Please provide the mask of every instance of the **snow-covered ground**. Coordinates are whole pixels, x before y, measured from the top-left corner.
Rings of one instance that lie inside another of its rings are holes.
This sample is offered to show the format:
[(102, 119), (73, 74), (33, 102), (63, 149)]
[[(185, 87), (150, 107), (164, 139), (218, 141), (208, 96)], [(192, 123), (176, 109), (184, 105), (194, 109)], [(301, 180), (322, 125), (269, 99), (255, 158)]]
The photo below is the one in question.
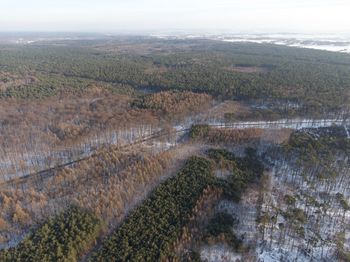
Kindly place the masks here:
[(297, 34), (290, 33), (270, 34), (233, 34), (220, 34), (216, 35), (210, 34), (197, 34), (199, 35), (191, 34), (165, 35), (157, 35), (155, 36), (164, 39), (188, 39), (205, 38), (222, 41), (229, 42), (246, 42), (264, 44), (270, 44), (283, 45), (293, 47), (307, 48), (337, 52), (350, 53), (350, 35), (348, 34)]
[[(272, 170), (270, 184), (272, 189), (264, 194), (264, 200), (261, 211), (266, 213), (271, 217), (275, 217), (274, 221), (269, 221), (265, 226), (263, 239), (259, 240), (258, 250), (259, 258), (264, 261), (335, 261), (335, 252), (337, 251), (336, 238), (337, 234), (345, 232), (347, 237), (350, 229), (346, 225), (350, 224), (350, 211), (344, 211), (336, 197), (337, 192), (343, 192), (348, 201), (349, 197), (349, 181), (337, 181), (338, 179), (332, 179), (316, 184), (307, 179), (307, 175), (301, 170), (296, 170), (292, 168), (286, 163), (280, 163), (277, 167)], [(286, 218), (285, 214), (296, 208), (302, 211), (306, 217), (306, 222), (297, 222), (295, 218)], [(286, 195), (294, 196), (295, 200), (295, 204), (288, 204), (285, 200)], [(346, 167), (337, 171), (348, 173), (349, 169)], [(349, 246), (349, 239), (346, 239), (345, 246)], [(345, 179), (350, 180), (346, 175)]]
[[(257, 253), (261, 261), (337, 261), (336, 254), (339, 247), (337, 240), (340, 234), (345, 234), (344, 248), (346, 252), (350, 251), (350, 241), (349, 237), (350, 231), (350, 210), (346, 211), (338, 198), (340, 193), (349, 204), (350, 196), (350, 172), (349, 157), (345, 155), (333, 155), (333, 163), (325, 168), (321, 166), (299, 162), (287, 156), (272, 156), (273, 167), (270, 172), (268, 184), (269, 190), (264, 191), (261, 212), (267, 214), (269, 218), (264, 227), (264, 234), (259, 239)], [(298, 221), (295, 210), (300, 211), (302, 219)], [(321, 178), (318, 174), (322, 174)]]
[(215, 244), (217, 245), (212, 245), (208, 246), (208, 245), (201, 247), (200, 254), (201, 260), (205, 262), (232, 262), (241, 261), (242, 257), (242, 256), (236, 253), (228, 246), (224, 244)]
[[(248, 246), (255, 257), (255, 261), (263, 262), (328, 261), (338, 261), (337, 254), (339, 248), (343, 248), (346, 252), (350, 252), (350, 210), (345, 210), (339, 199), (340, 193), (349, 204), (350, 200), (350, 161), (348, 156), (342, 155), (334, 155), (334, 162), (329, 166), (336, 176), (323, 178), (316, 177), (321, 168), (314, 165), (301, 165), (286, 156), (272, 153), (273, 157), (266, 162), (273, 163), (273, 167), (266, 173), (259, 186), (253, 184), (244, 192), (239, 203), (226, 200), (220, 201), (216, 208), (218, 212), (224, 212), (230, 214), (238, 220), (238, 224), (232, 230), (237, 237), (243, 237), (243, 243)], [(240, 259), (236, 252), (223, 244), (217, 243), (213, 245), (203, 245), (200, 249), (201, 258), (205, 261), (247, 261), (244, 253)], [(340, 244), (338, 240), (340, 236), (344, 236), (344, 243)], [(257, 151), (267, 151), (272, 150), (265, 147)]]
[(297, 119), (282, 119), (274, 121), (252, 121), (230, 122), (229, 123), (215, 122), (213, 121), (209, 122), (209, 125), (221, 127), (224, 127), (240, 129), (252, 128), (273, 129), (297, 129), (295, 130), (306, 128), (317, 128), (322, 127), (341, 126), (345, 126), (350, 124), (350, 120), (336, 119), (316, 119), (318, 120), (310, 119), (301, 119), (295, 118)]
[[(146, 138), (160, 131), (160, 127), (154, 127), (146, 125), (125, 129), (107, 131), (92, 135), (83, 141), (72, 146), (67, 145), (55, 148), (54, 150), (24, 150), (20, 152), (13, 152), (4, 156), (0, 156), (1, 162), (0, 181), (6, 181), (24, 176), (34, 172), (47, 169), (89, 156), (97, 150), (104, 146), (115, 145), (123, 146), (126, 145), (131, 144), (141, 139)], [(161, 145), (165, 147), (170, 145)]]
[[(28, 174), (60, 165), (89, 156), (98, 149), (106, 145), (119, 145), (121, 146), (133, 143), (141, 139), (147, 138), (161, 131), (161, 128), (149, 126), (140, 126), (128, 129), (107, 131), (103, 133), (97, 134), (87, 139), (83, 142), (73, 147), (65, 147), (51, 151), (47, 150), (43, 151), (35, 151), (27, 152), (25, 151), (2, 157), (0, 180), (6, 181), (24, 176)], [(273, 129), (291, 129), (314, 128), (336, 126), (344, 126), (347, 133), (349, 135), (350, 120), (339, 119), (335, 118), (331, 119), (304, 119), (300, 118), (292, 119), (283, 119), (275, 121), (242, 121), (226, 123), (215, 119), (189, 118), (184, 121), (173, 126), (173, 129), (179, 132), (190, 128), (192, 124), (202, 123), (210, 125), (214, 127), (222, 128), (245, 129), (250, 128)], [(158, 148), (171, 147), (176, 145), (176, 141), (179, 137), (179, 133), (171, 144), (162, 142), (153, 144), (154, 149)], [(22, 163), (20, 166), (18, 163)]]
[(291, 34), (266, 34), (256, 35), (252, 34), (250, 35), (240, 35), (222, 36), (218, 36), (216, 39), (229, 42), (243, 42), (264, 43), (280, 45), (284, 45), (292, 47), (309, 48), (329, 51), (338, 52), (350, 53), (350, 36), (342, 35), (313, 35)]

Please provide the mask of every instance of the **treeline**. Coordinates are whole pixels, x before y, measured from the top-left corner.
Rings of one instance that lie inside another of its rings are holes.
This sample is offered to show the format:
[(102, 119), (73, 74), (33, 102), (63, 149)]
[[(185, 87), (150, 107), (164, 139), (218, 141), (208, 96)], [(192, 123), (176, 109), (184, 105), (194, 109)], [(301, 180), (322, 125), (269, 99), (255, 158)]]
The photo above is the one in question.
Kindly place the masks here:
[(176, 176), (167, 180), (162, 184), (151, 194), (149, 198), (133, 211), (130, 214), (124, 222), (103, 244), (99, 251), (92, 257), (91, 261), (157, 261), (175, 256), (171, 249), (172, 244), (179, 238), (183, 227), (188, 223), (190, 215), (197, 202), (200, 198), (204, 190), (213, 183), (214, 178), (210, 161), (199, 157), (192, 157), (187, 163), (181, 172)]
[(343, 158), (350, 155), (350, 139), (347, 138), (343, 127), (332, 127), (330, 128), (319, 128), (315, 131), (307, 130), (296, 131), (292, 133), (288, 141), (283, 144), (283, 151), (296, 165), (303, 166), (307, 168), (316, 167), (316, 175), (325, 178), (329, 178), (333, 176), (337, 176), (337, 172), (335, 172), (334, 155)]
[(254, 128), (244, 129), (239, 129), (219, 128), (211, 127), (208, 125), (193, 125), (190, 130), (189, 134), (191, 139), (204, 141), (208, 143), (214, 144), (233, 143), (240, 143), (257, 140), (260, 138), (263, 132), (261, 129)]
[(93, 245), (99, 233), (101, 225), (101, 221), (86, 211), (74, 206), (45, 223), (36, 230), (29, 234), (17, 247), (6, 250), (0, 250), (0, 261), (8, 262), (19, 261), (34, 261), (77, 261), (79, 256), (91, 246)]
[[(104, 90), (113, 94), (120, 94), (135, 95), (135, 89), (130, 85), (122, 83), (112, 83), (80, 77), (72, 77), (63, 75), (59, 73), (45, 72), (35, 72), (37, 80), (29, 83), (23, 83), (16, 85), (9, 85), (5, 88), (0, 89), (0, 98), (32, 99), (44, 99), (53, 96), (61, 96), (65, 94), (72, 94), (79, 95), (90, 91), (92, 87), (97, 86)], [(28, 76), (21, 76), (25, 79)]]
[[(202, 40), (171, 41), (163, 40), (142, 40), (136, 41), (123, 39), (123, 45), (127, 52), (109, 52), (114, 48), (121, 48), (118, 41), (98, 44), (101, 46), (97, 49), (83, 41), (72, 44), (68, 43), (64, 46), (34, 45), (24, 47), (0, 48), (0, 68), (8, 71), (31, 72), (40, 73), (39, 81), (28, 87), (4, 90), (0, 91), (0, 96), (19, 97), (24, 97), (23, 92), (30, 97), (42, 97), (42, 94), (57, 93), (57, 83), (50, 83), (45, 80), (51, 74), (59, 75), (62, 80), (79, 78), (121, 84), (135, 88), (144, 87), (156, 88), (162, 90), (182, 90), (209, 93), (223, 98), (254, 99), (265, 99), (269, 98), (300, 103), (302, 112), (323, 112), (323, 110), (336, 110), (349, 103), (348, 91), (350, 86), (350, 55), (327, 52), (269, 45), (230, 43)], [(250, 73), (238, 72), (231, 69), (241, 65), (250, 68), (259, 67), (264, 68), (264, 72)], [(144, 52), (144, 46), (148, 47), (149, 52)], [(132, 47), (128, 50), (128, 41)]]
[(224, 113), (224, 121), (227, 123), (238, 121), (248, 121), (246, 120), (255, 121), (273, 121), (288, 117), (288, 118), (292, 118), (301, 113), (300, 110), (293, 105), (289, 107), (288, 103), (285, 103), (282, 109), (279, 105), (269, 105), (269, 108), (256, 108), (252, 107), (249, 112), (242, 112), (238, 113), (230, 112)]

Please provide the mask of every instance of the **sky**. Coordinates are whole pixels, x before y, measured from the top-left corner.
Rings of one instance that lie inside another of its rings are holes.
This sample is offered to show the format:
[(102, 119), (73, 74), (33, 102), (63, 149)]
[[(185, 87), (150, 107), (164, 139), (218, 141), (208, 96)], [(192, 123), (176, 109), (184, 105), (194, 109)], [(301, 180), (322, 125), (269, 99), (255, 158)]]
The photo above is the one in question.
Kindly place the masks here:
[(350, 33), (350, 0), (211, 0), (78, 0), (0, 0), (0, 31), (29, 31), (102, 32), (106, 33), (125, 32), (159, 31), (163, 32), (175, 30), (188, 32), (219, 33), (250, 33), (284, 32), (303, 33)]

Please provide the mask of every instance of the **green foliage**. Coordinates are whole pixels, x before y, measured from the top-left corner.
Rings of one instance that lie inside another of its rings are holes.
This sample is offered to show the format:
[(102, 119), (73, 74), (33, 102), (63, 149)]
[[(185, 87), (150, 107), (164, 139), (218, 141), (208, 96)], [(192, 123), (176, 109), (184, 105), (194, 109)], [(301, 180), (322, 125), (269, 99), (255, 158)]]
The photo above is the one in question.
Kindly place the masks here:
[(296, 201), (296, 198), (293, 196), (289, 195), (285, 195), (284, 197), (285, 201), (287, 204), (288, 205), (295, 205)]
[(249, 120), (254, 121), (264, 121), (268, 120), (272, 121), (280, 119), (286, 117), (292, 117), (297, 113), (295, 109), (285, 106), (285, 108), (280, 108), (280, 107), (276, 105), (276, 106), (271, 105), (272, 109), (252, 108), (250, 112), (244, 113), (243, 112), (238, 114), (236, 113), (224, 113), (224, 119), (226, 123), (228, 123), (236, 121), (245, 121)]
[(348, 202), (342, 193), (337, 193), (336, 196), (340, 204), (345, 211), (346, 211), (350, 210), (350, 206)]
[(233, 230), (233, 226), (239, 221), (235, 221), (235, 219), (230, 215), (226, 213), (224, 213), (218, 212), (220, 213), (216, 213), (214, 218), (211, 219), (207, 228), (207, 233), (212, 236), (216, 236), (215, 237), (223, 233), (228, 232)]
[[(263, 45), (244, 43), (227, 43), (215, 41), (193, 40), (178, 41), (153, 39), (117, 39), (112, 42), (99, 42), (96, 49), (96, 41), (84, 41), (64, 42), (64, 45), (46, 45), (34, 44), (26, 46), (0, 46), (0, 70), (25, 74), (33, 74), (38, 78), (38, 82), (0, 91), (0, 97), (30, 97), (39, 98), (57, 94), (58, 90), (84, 90), (86, 85), (72, 82), (83, 79), (91, 81), (105, 82), (124, 85), (129, 87), (162, 90), (175, 90), (200, 92), (231, 99), (269, 99), (283, 101), (291, 101), (302, 106), (297, 110), (300, 114), (311, 113), (319, 114), (326, 110), (336, 110), (349, 103), (350, 71), (350, 55), (270, 45)], [(258, 67), (264, 68), (264, 72), (254, 73), (245, 73), (232, 70), (237, 66)], [(120, 45), (125, 46), (131, 45), (136, 52), (110, 52), (109, 47), (118, 49)], [(256, 110), (253, 119), (268, 116), (274, 118), (274, 114), (266, 110)], [(54, 75), (60, 81), (53, 83), (49, 79)], [(141, 52), (145, 45), (151, 51)], [(68, 85), (62, 85), (61, 82), (68, 82)]]
[(223, 238), (230, 245), (237, 249), (242, 245), (242, 240), (236, 237), (234, 233), (234, 227), (237, 225), (238, 221), (236, 220), (230, 215), (226, 213), (218, 212), (220, 213), (216, 213), (214, 217), (210, 220), (209, 224), (206, 229), (206, 232), (205, 237), (206, 241), (210, 242), (216, 238), (218, 237)]
[(347, 251), (342, 250), (342, 252), (339, 252), (339, 259), (342, 259), (339, 261), (350, 262), (350, 252), (345, 252)]
[(350, 154), (350, 139), (348, 139), (344, 133), (343, 127), (332, 127), (330, 128), (320, 128), (313, 131), (314, 133), (307, 131), (296, 131), (292, 133), (288, 141), (283, 144), (283, 152), (287, 154), (291, 160), (293, 158), (298, 166), (302, 164), (307, 167), (319, 166), (317, 174), (319, 178), (332, 178), (338, 174), (333, 170), (332, 166), (334, 162), (334, 156), (341, 155), (346, 156)]
[(191, 250), (188, 251), (182, 256), (181, 261), (184, 262), (201, 262), (200, 254), (195, 251)]
[(305, 230), (303, 226), (300, 226), (296, 228), (296, 232), (300, 237), (304, 239), (305, 237)]
[(207, 151), (207, 155), (216, 162), (218, 163), (222, 158), (231, 161), (233, 161), (237, 159), (233, 153), (228, 151), (224, 149), (216, 149), (212, 148)]
[(307, 217), (305, 213), (302, 209), (298, 208), (292, 208), (294, 209), (290, 209), (285, 212), (284, 212), (283, 216), (287, 219), (292, 220), (290, 221), (297, 222), (303, 224), (305, 224), (307, 221)]
[(103, 244), (99, 251), (95, 253), (91, 261), (159, 261), (161, 258), (172, 257), (171, 245), (179, 238), (182, 228), (189, 222), (189, 218), (193, 209), (205, 188), (209, 185), (213, 183), (214, 178), (212, 172), (211, 162), (203, 158), (197, 157), (192, 157), (187, 163), (181, 172), (176, 176), (167, 180), (155, 189), (148, 199), (143, 202), (139, 207), (132, 211), (122, 224)]
[(99, 234), (101, 224), (99, 219), (87, 212), (76, 207), (71, 207), (66, 211), (51, 219), (36, 230), (27, 237), (15, 248), (0, 251), (0, 261), (8, 262), (17, 261), (31, 261), (35, 262), (40, 261), (77, 261), (79, 255), (88, 247), (92, 244)]
[(346, 240), (345, 237), (345, 232), (340, 232), (336, 234), (335, 238), (335, 242), (337, 249), (337, 257), (339, 260), (340, 261), (349, 262), (350, 260), (350, 252), (346, 250), (345, 245)]
[(241, 158), (237, 157), (231, 152), (228, 151), (224, 149), (216, 149), (212, 148), (207, 151), (208, 156), (212, 159), (217, 163), (219, 163), (223, 159), (231, 162), (232, 166), (233, 167), (237, 169), (236, 171), (242, 170), (240, 171), (245, 172), (248, 174), (252, 174), (253, 172), (253, 177), (258, 177), (262, 174), (264, 170), (264, 166), (262, 162), (260, 160), (256, 152), (256, 149), (249, 147), (245, 149), (245, 156)]
[[(319, 111), (322, 106), (332, 108), (344, 103), (347, 98), (336, 97), (341, 93), (345, 95), (349, 85), (349, 56), (343, 56), (336, 54), (311, 50), (304, 50), (267, 45), (214, 43), (208, 42), (199, 43), (194, 52), (189, 52), (180, 55), (176, 54), (164, 56), (158, 56), (157, 63), (164, 64), (171, 69), (164, 73), (158, 74), (153, 86), (165, 86), (169, 89), (175, 89), (202, 91), (227, 98), (267, 98), (280, 99), (304, 103), (302, 110)], [(252, 66), (268, 66), (268, 73), (251, 74), (236, 72), (229, 69), (238, 64), (244, 64)]]
[(135, 90), (129, 85), (125, 84), (112, 83), (97, 81), (90, 79), (75, 77), (71, 77), (53, 73), (40, 73), (36, 76), (38, 77), (38, 81), (31, 83), (26, 84), (19, 86), (13, 86), (9, 87), (4, 90), (0, 90), (0, 98), (7, 98), (30, 99), (42, 99), (46, 97), (57, 95), (61, 93), (65, 93), (78, 94), (83, 92), (88, 91), (91, 86), (97, 86), (103, 89), (108, 90), (113, 93), (133, 95), (135, 94)]
[(227, 162), (229, 167), (232, 171), (232, 175), (229, 176), (225, 179), (218, 179), (217, 184), (222, 188), (224, 192), (224, 196), (235, 201), (239, 201), (241, 195), (244, 191), (249, 183), (253, 182), (254, 180), (262, 175), (264, 170), (264, 166), (256, 154), (255, 149), (247, 147), (245, 157), (241, 158), (236, 157), (233, 153), (223, 149), (210, 149), (206, 152), (210, 158), (214, 160), (219, 167), (223, 161)]
[(192, 125), (190, 130), (189, 133), (190, 138), (195, 139), (197, 139), (205, 137), (209, 134), (210, 128), (210, 126), (208, 125), (203, 124), (199, 125)]

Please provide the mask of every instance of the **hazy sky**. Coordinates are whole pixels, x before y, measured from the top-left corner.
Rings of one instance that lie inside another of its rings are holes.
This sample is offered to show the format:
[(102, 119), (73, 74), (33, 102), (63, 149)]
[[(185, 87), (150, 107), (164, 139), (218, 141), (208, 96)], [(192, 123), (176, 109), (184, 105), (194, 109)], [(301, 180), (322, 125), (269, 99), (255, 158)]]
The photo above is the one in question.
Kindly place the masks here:
[(350, 0), (212, 0), (85, 0), (0, 0), (0, 31), (91, 31), (112, 32), (154, 30), (188, 30), (213, 31), (217, 30), (235, 32), (313, 32), (322, 33), (343, 32), (350, 33)]

